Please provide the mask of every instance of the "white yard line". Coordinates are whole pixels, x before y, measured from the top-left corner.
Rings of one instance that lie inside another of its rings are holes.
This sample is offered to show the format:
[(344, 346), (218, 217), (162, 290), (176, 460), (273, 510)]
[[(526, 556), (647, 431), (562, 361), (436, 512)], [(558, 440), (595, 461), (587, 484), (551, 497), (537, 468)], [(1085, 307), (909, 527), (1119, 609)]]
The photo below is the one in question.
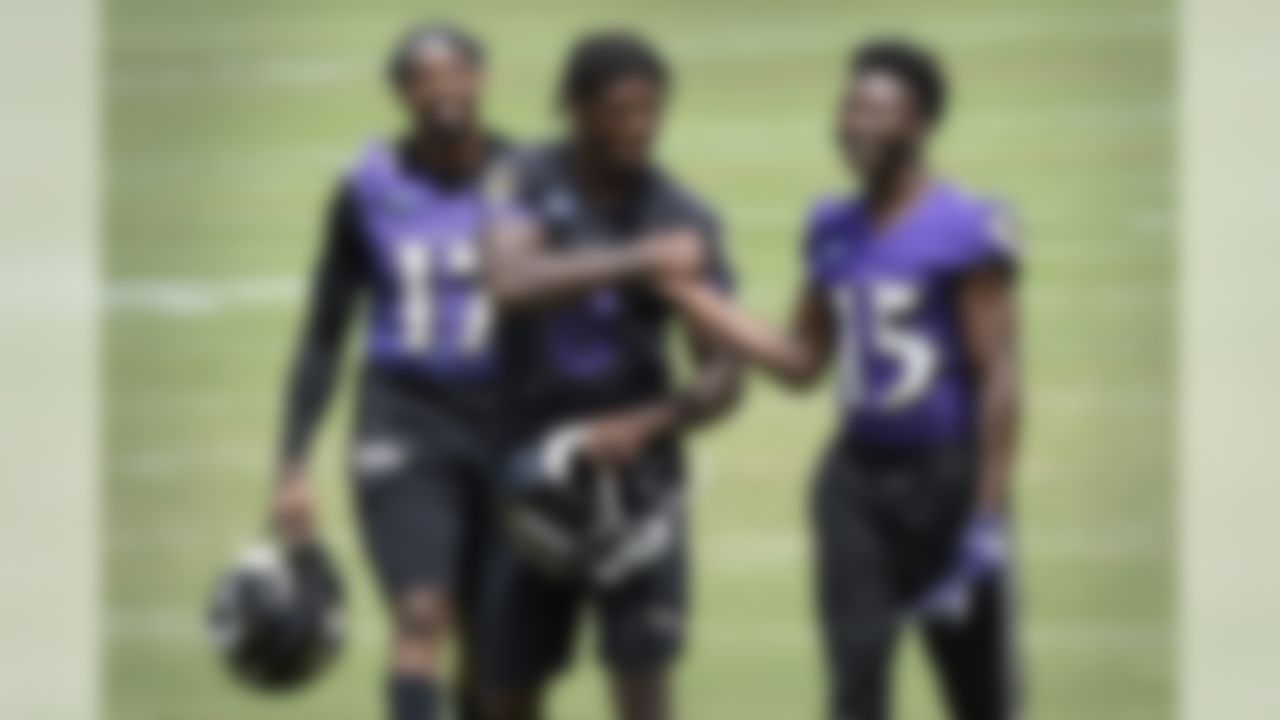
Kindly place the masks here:
[(110, 75), (109, 88), (114, 93), (207, 92), (211, 89), (244, 89), (268, 87), (307, 88), (321, 88), (331, 90), (334, 83), (352, 80), (373, 82), (378, 79), (378, 68), (372, 57), (346, 57), (327, 56), (307, 58), (290, 57), (254, 60), (222, 59), (184, 65), (154, 63), (118, 69)]
[(111, 283), (108, 290), (107, 302), (110, 312), (124, 314), (147, 314), (182, 317), (211, 315), (244, 308), (280, 306), (297, 304), (302, 298), (305, 281), (296, 276), (258, 276), (226, 281), (196, 281), (176, 279), (151, 279)]
[(192, 469), (197, 467), (202, 474), (214, 471), (240, 472), (255, 470), (264, 471), (269, 465), (269, 446), (265, 443), (259, 448), (233, 448), (222, 445), (154, 448), (150, 450), (119, 453), (119, 457), (112, 456), (109, 465), (109, 475), (129, 483), (152, 482), (167, 484), (171, 482), (190, 483)]

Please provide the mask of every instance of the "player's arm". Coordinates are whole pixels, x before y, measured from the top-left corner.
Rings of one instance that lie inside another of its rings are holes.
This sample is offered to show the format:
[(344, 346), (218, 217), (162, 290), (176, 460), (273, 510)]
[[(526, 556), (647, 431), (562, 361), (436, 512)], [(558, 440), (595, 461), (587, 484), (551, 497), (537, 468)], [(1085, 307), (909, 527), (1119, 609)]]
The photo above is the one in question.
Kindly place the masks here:
[(340, 191), (330, 204), (322, 251), (313, 273), (308, 307), (286, 384), (282, 438), (279, 456), (279, 469), (272, 510), (272, 521), (275, 531), (288, 540), (302, 540), (311, 536), (313, 495), (306, 469), (306, 458), (311, 440), (326, 410), (335, 389), (344, 340), (366, 278), (366, 267), (362, 240), (353, 200), (348, 193)]
[(704, 283), (677, 280), (664, 283), (664, 293), (680, 307), (687, 320), (702, 333), (731, 348), (759, 365), (777, 379), (793, 387), (807, 387), (821, 377), (829, 361), (833, 345), (834, 324), (829, 307), (819, 289), (811, 285), (806, 285), (795, 302), (789, 331), (781, 332), (748, 314), (712, 287)]
[(980, 475), (976, 510), (983, 515), (1001, 514), (1008, 499), (1018, 436), (1020, 400), (1020, 375), (1017, 348), (1017, 321), (1015, 282), (1005, 269), (993, 268), (970, 275), (961, 286), (961, 312), (965, 343), (978, 386), (979, 448)]
[(695, 268), (701, 261), (699, 238), (690, 231), (670, 230), (605, 248), (585, 248), (558, 252), (547, 247), (540, 223), (525, 217), (513, 217), (492, 222), (482, 238), (486, 284), (493, 298), (501, 304), (527, 307), (550, 304), (601, 287), (614, 285), (653, 276), (660, 272), (680, 272)]
[(658, 438), (667, 437), (710, 424), (730, 412), (740, 399), (742, 384), (742, 364), (736, 354), (691, 326), (685, 325), (685, 337), (694, 368), (692, 377), (682, 386), (666, 397), (647, 404), (594, 419), (587, 424), (587, 447), (596, 462), (606, 467), (624, 465), (640, 454), (649, 443)]
[(687, 346), (695, 369), (693, 377), (678, 393), (673, 403), (676, 408), (675, 426), (680, 430), (704, 426), (713, 423), (731, 412), (741, 399), (743, 366), (738, 354), (687, 323), (684, 329)]
[[(620, 465), (630, 461), (655, 439), (672, 436), (710, 423), (728, 413), (741, 397), (742, 365), (737, 353), (686, 320), (680, 325), (693, 370), (690, 378), (669, 396), (643, 406), (598, 419), (589, 426), (589, 446), (597, 461), (606, 465)], [(697, 231), (687, 236), (698, 251), (698, 264), (703, 266), (701, 276), (693, 275), (688, 268), (669, 267), (661, 277), (687, 277), (686, 282), (706, 284), (711, 292), (723, 295), (732, 284), (732, 274), (723, 252), (720, 225), (713, 215), (708, 214), (696, 222)]]

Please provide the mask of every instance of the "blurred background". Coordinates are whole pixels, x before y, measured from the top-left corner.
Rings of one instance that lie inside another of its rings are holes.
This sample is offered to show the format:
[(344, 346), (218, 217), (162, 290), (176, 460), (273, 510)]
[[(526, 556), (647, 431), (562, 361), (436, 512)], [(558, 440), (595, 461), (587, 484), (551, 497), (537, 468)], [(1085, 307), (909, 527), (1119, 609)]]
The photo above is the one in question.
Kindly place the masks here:
[[(1168, 719), (1174, 708), (1173, 359), (1173, 11), (1168, 0), (983, 0), (976, 2), (733, 1), (592, 3), (581, 0), (473, 0), (464, 5), (306, 0), (112, 0), (106, 6), (106, 323), (104, 520), (106, 716), (112, 720), (341, 719), (376, 717), (385, 628), (352, 526), (342, 459), (349, 419), (345, 401), (333, 409), (314, 466), (325, 493), (323, 518), (355, 594), (355, 640), (331, 675), (297, 699), (269, 701), (243, 693), (224, 674), (205, 644), (202, 612), (214, 571), (261, 526), (284, 374), (318, 237), (322, 205), (336, 177), (367, 137), (397, 129), (380, 73), (385, 50), (408, 21), (441, 16), (467, 23), (487, 39), (493, 59), (488, 113), (494, 125), (523, 140), (555, 130), (551, 88), (565, 47), (583, 28), (624, 24), (645, 31), (669, 54), (679, 77), (663, 146), (666, 163), (720, 205), (748, 305), (772, 318), (783, 316), (798, 269), (797, 232), (812, 197), (845, 184), (830, 141), (829, 120), (846, 52), (858, 38), (887, 31), (908, 33), (938, 47), (951, 69), (958, 99), (938, 154), (944, 171), (972, 187), (1001, 194), (1020, 211), (1027, 233), (1024, 303), (1030, 405), (1018, 484), (1026, 633), (1034, 718)], [(828, 392), (796, 400), (757, 382), (742, 413), (698, 442), (696, 606), (692, 647), (679, 679), (687, 718), (818, 718), (823, 698), (817, 639), (811, 619), (805, 509), (811, 465), (834, 420)], [(556, 691), (555, 720), (594, 720), (606, 716), (592, 645), (582, 644), (577, 671)], [(933, 692), (912, 639), (900, 657), (903, 717), (938, 717)]]

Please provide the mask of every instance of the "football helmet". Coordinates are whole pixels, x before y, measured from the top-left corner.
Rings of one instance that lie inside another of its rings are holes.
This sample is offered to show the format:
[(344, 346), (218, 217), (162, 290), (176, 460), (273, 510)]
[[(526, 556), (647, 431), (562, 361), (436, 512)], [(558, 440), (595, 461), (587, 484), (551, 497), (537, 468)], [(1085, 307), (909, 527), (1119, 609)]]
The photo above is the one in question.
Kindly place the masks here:
[(330, 663), (343, 645), (344, 633), (342, 589), (340, 579), (325, 549), (317, 544), (285, 549), (273, 543), (260, 543), (245, 550), (222, 575), (216, 588), (209, 616), (210, 637), (216, 650), (235, 675), (254, 688), (275, 691), (297, 687), (312, 679)]
[[(568, 427), (554, 432), (516, 454), (503, 476), (504, 522), (515, 551), (533, 565), (551, 575), (603, 587), (615, 586), (662, 557), (673, 548), (682, 519), (683, 501), (681, 489), (667, 477), (645, 477), (664, 470), (641, 465), (617, 474), (601, 472), (590, 464), (582, 451), (585, 434), (580, 427)], [(637, 487), (663, 488), (637, 499)]]

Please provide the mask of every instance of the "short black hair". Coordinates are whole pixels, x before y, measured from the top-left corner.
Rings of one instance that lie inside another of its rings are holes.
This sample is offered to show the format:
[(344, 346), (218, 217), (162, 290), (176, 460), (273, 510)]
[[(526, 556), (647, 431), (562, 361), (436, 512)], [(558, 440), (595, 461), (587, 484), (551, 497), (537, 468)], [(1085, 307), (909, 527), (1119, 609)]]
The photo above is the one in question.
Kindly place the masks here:
[(602, 31), (588, 34), (579, 39), (570, 53), (561, 78), (559, 100), (563, 104), (592, 100), (614, 82), (625, 77), (637, 76), (652, 80), (665, 91), (669, 87), (670, 79), (667, 64), (655, 48), (644, 39), (627, 31)]
[(849, 69), (855, 74), (871, 72), (884, 72), (894, 76), (906, 85), (914, 97), (918, 109), (929, 124), (938, 124), (945, 116), (948, 99), (948, 86), (944, 71), (933, 53), (920, 44), (902, 38), (882, 38), (862, 44), (852, 53)]
[(418, 24), (412, 27), (404, 33), (394, 46), (387, 61), (386, 74), (388, 82), (396, 86), (403, 84), (410, 74), (415, 55), (422, 46), (431, 43), (443, 44), (465, 61), (476, 67), (484, 67), (486, 60), (486, 51), (481, 41), (468, 30), (458, 25), (444, 21), (432, 21)]

